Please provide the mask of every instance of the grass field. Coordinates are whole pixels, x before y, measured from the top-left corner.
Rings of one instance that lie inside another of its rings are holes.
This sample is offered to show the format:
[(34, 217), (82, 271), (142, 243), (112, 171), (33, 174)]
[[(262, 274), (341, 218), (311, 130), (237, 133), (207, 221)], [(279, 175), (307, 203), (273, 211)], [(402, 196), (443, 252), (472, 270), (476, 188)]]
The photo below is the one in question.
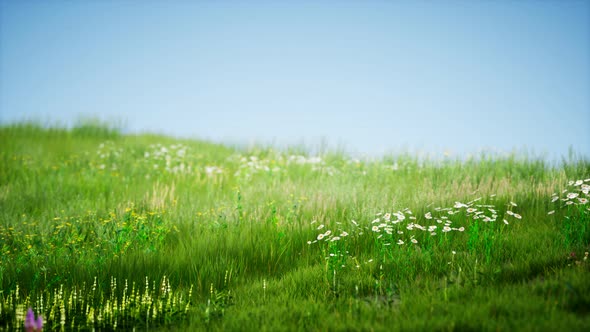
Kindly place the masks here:
[(310, 157), (301, 147), (280, 152), (269, 148), (238, 149), (200, 141), (180, 140), (154, 135), (123, 135), (114, 127), (88, 123), (67, 129), (24, 123), (0, 127), (0, 330), (20, 330), (28, 307), (45, 317), (44, 330), (213, 330), (236, 331), (329, 330), (508, 331), (590, 331), (590, 203), (590, 160), (571, 156), (556, 166), (530, 156), (480, 156), (460, 161), (449, 159), (430, 161), (403, 154), (370, 161), (354, 160), (339, 152)]

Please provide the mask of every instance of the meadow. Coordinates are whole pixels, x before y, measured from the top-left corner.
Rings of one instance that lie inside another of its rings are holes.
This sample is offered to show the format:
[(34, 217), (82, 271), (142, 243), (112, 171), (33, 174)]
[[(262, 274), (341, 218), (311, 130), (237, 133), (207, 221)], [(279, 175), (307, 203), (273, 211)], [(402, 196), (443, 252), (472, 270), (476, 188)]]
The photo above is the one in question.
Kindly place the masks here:
[(156, 135), (124, 135), (116, 127), (88, 121), (69, 128), (25, 123), (0, 126), (0, 330), (21, 330), (29, 306), (45, 320), (43, 331), (179, 330), (238, 331), (331, 331), (335, 330), (388, 331), (590, 331), (590, 194), (590, 162), (586, 157), (572, 155), (555, 164), (526, 154), (494, 155), (483, 154), (460, 160), (445, 158), (431, 160), (406, 154), (363, 160), (354, 159), (337, 150), (311, 156), (304, 146), (281, 150), (265, 147), (239, 148), (195, 140), (185, 140)]

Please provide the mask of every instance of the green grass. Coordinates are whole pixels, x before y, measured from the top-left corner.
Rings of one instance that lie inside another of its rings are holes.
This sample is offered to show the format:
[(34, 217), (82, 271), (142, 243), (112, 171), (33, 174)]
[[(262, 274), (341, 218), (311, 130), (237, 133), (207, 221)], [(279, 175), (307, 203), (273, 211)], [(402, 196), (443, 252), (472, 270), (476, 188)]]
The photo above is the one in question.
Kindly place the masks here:
[(418, 330), (439, 331), (590, 330), (590, 263), (586, 253), (590, 250), (590, 213), (586, 188), (590, 181), (590, 160), (571, 157), (556, 165), (527, 155), (481, 156), (467, 160), (421, 160), (410, 155), (390, 156), (370, 161), (352, 160), (343, 153), (329, 151), (317, 158), (305, 154), (301, 146), (282, 152), (265, 147), (239, 149), (193, 140), (178, 140), (156, 135), (124, 135), (116, 128), (95, 121), (79, 124), (70, 129), (28, 123), (0, 126), (0, 331), (22, 328), (24, 313), (29, 306), (46, 319), (45, 330), (100, 330), (123, 329), (279, 331), (286, 330)]

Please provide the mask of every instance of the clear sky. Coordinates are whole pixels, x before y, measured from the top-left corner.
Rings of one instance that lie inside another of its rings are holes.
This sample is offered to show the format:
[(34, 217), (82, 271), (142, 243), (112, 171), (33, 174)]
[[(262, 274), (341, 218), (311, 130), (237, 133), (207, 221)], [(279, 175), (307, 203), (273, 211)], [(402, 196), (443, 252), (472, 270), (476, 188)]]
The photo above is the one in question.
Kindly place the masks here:
[(458, 156), (488, 147), (510, 152), (514, 147), (554, 157), (566, 154), (571, 145), (577, 152), (590, 157), (590, 1), (390, 1), (184, 1), (0, 1), (0, 123), (31, 119), (71, 122), (84, 115), (126, 121), (129, 131), (147, 131), (236, 143), (267, 142), (316, 144), (323, 138), (354, 153), (376, 154), (407, 149), (435, 154), (447, 150)]

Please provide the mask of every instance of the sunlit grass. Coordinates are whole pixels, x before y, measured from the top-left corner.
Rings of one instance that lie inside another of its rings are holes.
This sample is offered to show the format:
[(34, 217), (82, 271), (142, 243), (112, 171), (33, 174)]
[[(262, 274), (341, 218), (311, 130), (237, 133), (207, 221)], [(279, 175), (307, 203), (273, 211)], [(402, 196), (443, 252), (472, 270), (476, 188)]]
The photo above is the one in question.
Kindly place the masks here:
[(590, 248), (589, 161), (582, 158), (565, 160), (558, 166), (530, 156), (482, 156), (465, 160), (426, 160), (404, 155), (368, 160), (351, 159), (342, 153), (309, 155), (299, 148), (294, 153), (267, 148), (237, 149), (198, 141), (180, 140), (151, 135), (122, 135), (119, 129), (92, 122), (68, 130), (25, 123), (0, 127), (0, 329), (21, 329), (28, 307), (45, 318), (45, 330), (160, 328), (186, 330), (519, 330), (582, 330), (590, 327), (590, 293), (588, 252)]

